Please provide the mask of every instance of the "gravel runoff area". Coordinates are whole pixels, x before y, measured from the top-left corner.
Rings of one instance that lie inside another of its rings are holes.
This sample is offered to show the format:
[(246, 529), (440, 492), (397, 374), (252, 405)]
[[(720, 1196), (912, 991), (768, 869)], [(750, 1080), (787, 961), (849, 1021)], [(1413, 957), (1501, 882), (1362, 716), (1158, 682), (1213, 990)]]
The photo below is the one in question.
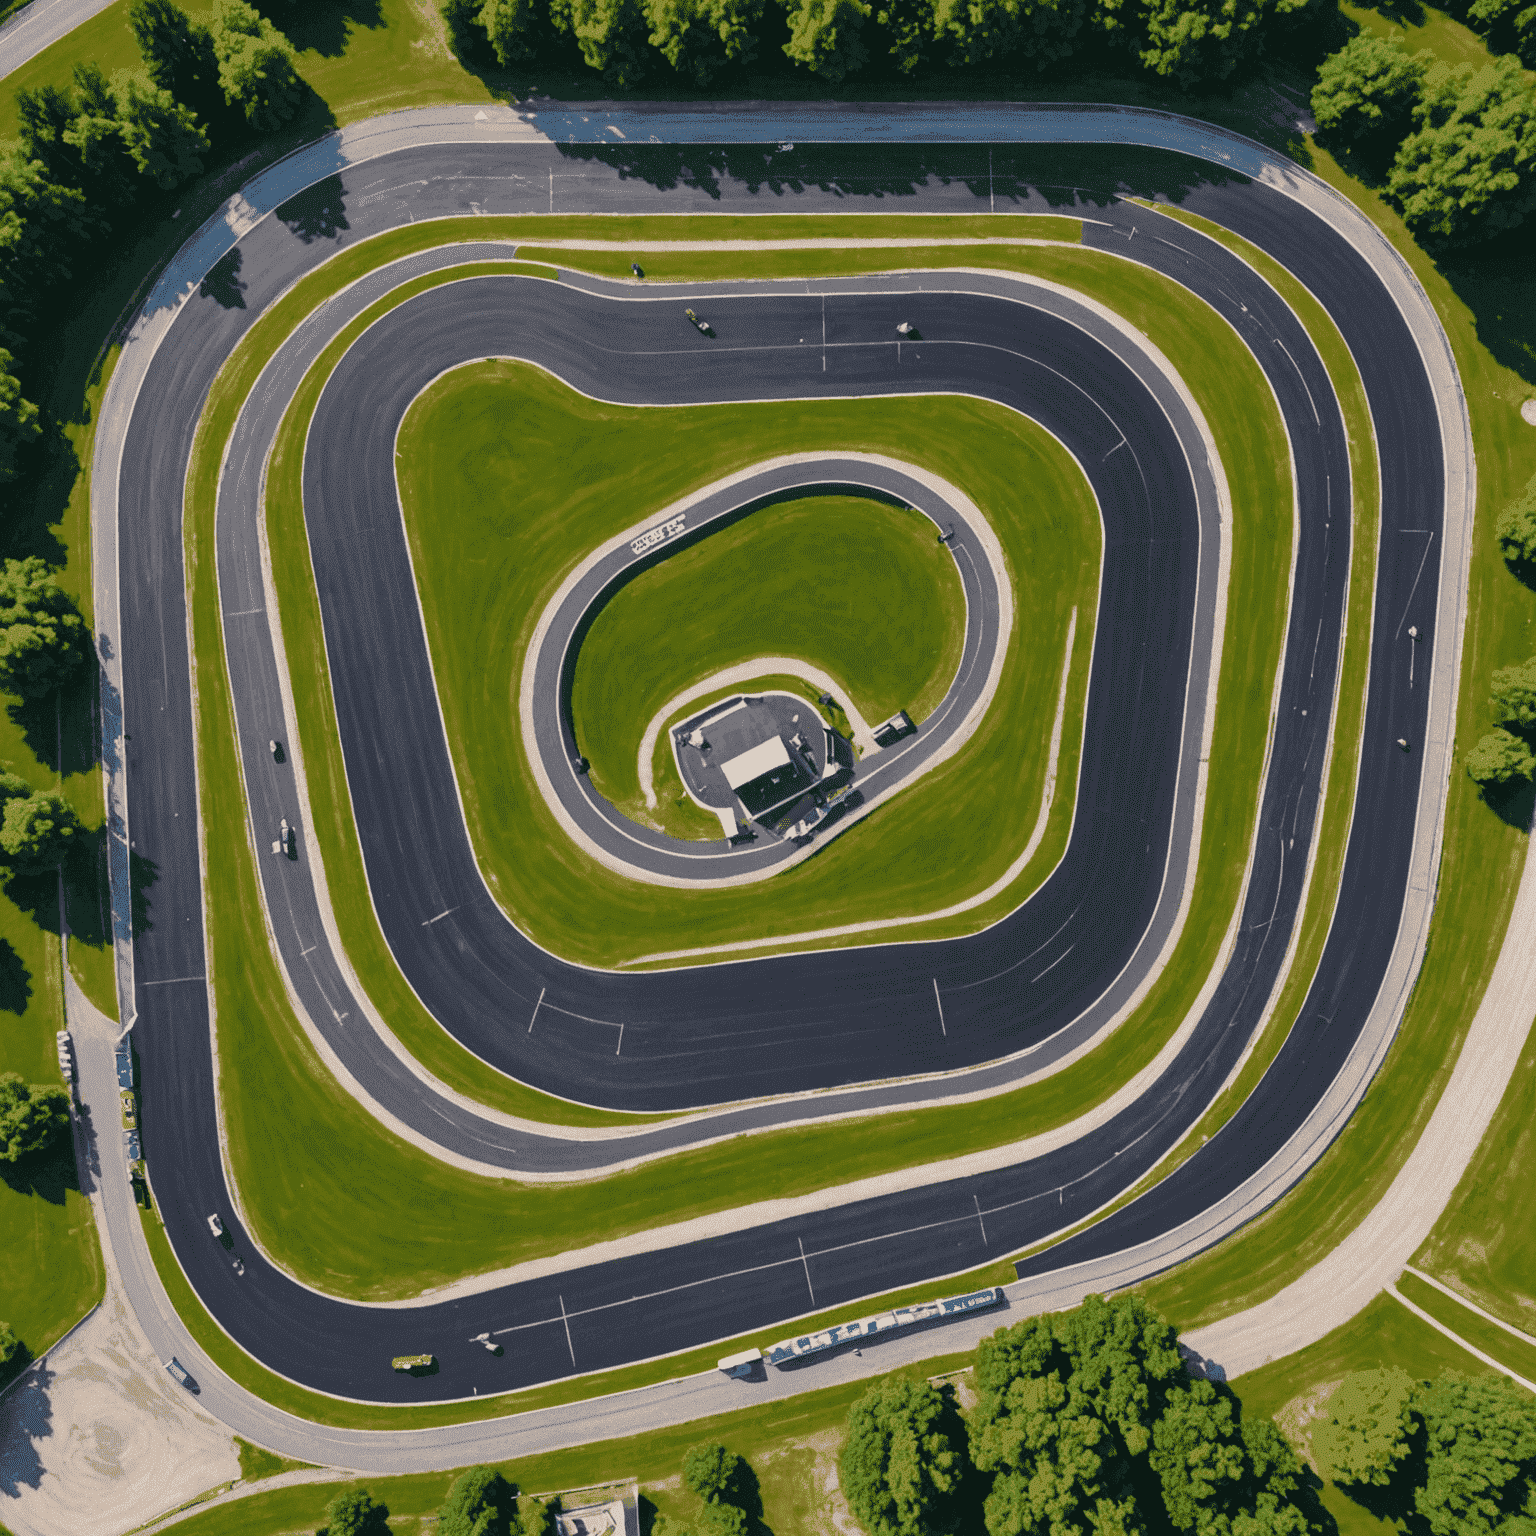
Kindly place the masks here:
[[(16, 1536), (114, 1536), (174, 1509), (213, 1487), (239, 1478), (239, 1464), (229, 1429), (171, 1378), (138, 1321), (136, 1306), (143, 1304), (125, 1289), (107, 1232), (102, 1183), (102, 1159), (110, 1161), (126, 1188), (116, 1124), (109, 1119), (97, 1128), (88, 1112), (74, 1116), (76, 1147), (82, 1182), (103, 1240), (107, 1289), (100, 1305), (19, 1379), (0, 1401), (0, 1523)], [(81, 1057), (87, 1049), (110, 1065), (117, 1027), (89, 1004), (66, 969), (66, 1015)], [(119, 1216), (137, 1224), (130, 1204)], [(110, 1107), (111, 1099), (97, 1095), (96, 1104)], [(170, 1313), (163, 1293), (157, 1304)]]

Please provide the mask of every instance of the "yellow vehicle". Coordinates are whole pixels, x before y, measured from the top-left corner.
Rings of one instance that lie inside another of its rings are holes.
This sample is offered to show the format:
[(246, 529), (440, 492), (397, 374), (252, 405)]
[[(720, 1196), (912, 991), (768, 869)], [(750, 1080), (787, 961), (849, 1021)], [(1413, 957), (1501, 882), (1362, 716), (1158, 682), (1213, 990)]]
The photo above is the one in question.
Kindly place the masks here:
[(392, 1368), (398, 1372), (413, 1372), (419, 1370), (431, 1369), (436, 1363), (435, 1355), (429, 1353), (395, 1357), (392, 1362)]

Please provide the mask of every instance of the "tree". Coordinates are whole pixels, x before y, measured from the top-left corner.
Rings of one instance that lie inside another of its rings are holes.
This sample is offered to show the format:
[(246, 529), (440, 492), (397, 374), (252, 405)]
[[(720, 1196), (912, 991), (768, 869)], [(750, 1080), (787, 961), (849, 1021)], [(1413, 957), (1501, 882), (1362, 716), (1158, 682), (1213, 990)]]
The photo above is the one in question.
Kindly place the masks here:
[(840, 1484), (852, 1510), (870, 1536), (917, 1536), (951, 1529), (959, 1512), (957, 1496), (969, 1464), (964, 1426), (952, 1404), (925, 1380), (889, 1376), (876, 1383), (850, 1410), (840, 1460)]
[(937, 39), (950, 43), (952, 62), (968, 66), (1020, 52), (1042, 69), (1070, 53), (1087, 13), (1086, 0), (935, 0), (932, 27)]
[(1519, 665), (1497, 669), (1493, 674), (1491, 703), (1495, 724), (1519, 730), (1529, 730), (1536, 726), (1536, 656)]
[(91, 63), (76, 63), (74, 73), (78, 108), (62, 136), (78, 157), (88, 195), (98, 206), (124, 203), (131, 195), (138, 172), (124, 140), (118, 102), (99, 67)]
[(1515, 1507), (1526, 1503), (1536, 1489), (1536, 1404), (1509, 1381), (1486, 1376), (1470, 1379), (1448, 1372), (1418, 1393), (1416, 1405), (1423, 1416), (1426, 1440), (1424, 1484), (1415, 1491), (1414, 1504), (1433, 1536), (1489, 1536), (1501, 1529), (1513, 1492)]
[(1518, 226), (1536, 206), (1536, 86), (1527, 83), (1517, 59), (1505, 56), (1476, 71), (1469, 65), (1431, 70), (1422, 102), (1415, 110), (1416, 131), (1403, 142), (1389, 174), (1388, 188), (1413, 233), (1431, 249), (1468, 245)]
[(46, 1149), (57, 1137), (68, 1130), (70, 1098), (66, 1089), (57, 1085), (27, 1085), (17, 1072), (0, 1073), (0, 1162), (15, 1163), (20, 1159)]
[(1261, 53), (1265, 34), (1277, 18), (1302, 10), (1308, 0), (1148, 0), (1141, 17), (1142, 34), (1138, 53), (1143, 66), (1186, 87), (1204, 81), (1222, 81)]
[(756, 29), (762, 14), (763, 0), (649, 0), (647, 13), (650, 27), (649, 41), (676, 71), (702, 89), (726, 66), (749, 62), (755, 55)]
[(1270, 1419), (1240, 1424), (1233, 1396), (1200, 1379), (1187, 1387), (1172, 1390), (1154, 1430), (1149, 1464), (1159, 1480), (1164, 1508), (1173, 1527), (1202, 1536), (1223, 1536), (1240, 1528), (1259, 1536), (1306, 1536), (1310, 1523), (1294, 1501), (1302, 1482), (1301, 1461)]
[(1107, 1301), (1091, 1295), (1076, 1312), (1028, 1320), (981, 1343), (975, 1366), (979, 1401), (972, 1415), (971, 1453), (978, 1468), (996, 1473), (985, 1507), (990, 1536), (1021, 1536), (1044, 1525), (1097, 1524), (1111, 1530), (1134, 1519), (1134, 1461), (1145, 1456), (1168, 1389), (1185, 1375), (1172, 1328), (1138, 1297), (1126, 1295)]
[(873, 15), (881, 36), (879, 51), (887, 56), (898, 72), (904, 75), (910, 74), (927, 59), (929, 47), (934, 40), (934, 6), (931, 0), (887, 0)]
[(1311, 1528), (1298, 1500), (1302, 1497), (1302, 1463), (1271, 1421), (1243, 1422), (1230, 1391), (1187, 1377), (1173, 1328), (1139, 1297), (1124, 1294), (1108, 1301), (1092, 1295), (1074, 1312), (1030, 1320), (982, 1342), (975, 1365), (979, 1401), (971, 1417), (971, 1448), (976, 1467), (996, 1474), (984, 1510), (990, 1536), (1020, 1536), (1071, 1531), (1136, 1532), (1165, 1525), (1204, 1536), (1301, 1536)]
[(438, 1517), (437, 1536), (507, 1536), (516, 1493), (495, 1467), (479, 1466), (466, 1470), (452, 1484)]
[(519, 1536), (556, 1536), (557, 1527), (555, 1507), (531, 1496), (524, 1496), (518, 1500)]
[(29, 318), (38, 302), (71, 279), (73, 252), (85, 250), (106, 227), (104, 218), (90, 207), (82, 189), (50, 178), (41, 161), (13, 159), (0, 170), (0, 276), (9, 291), (15, 315)]
[(49, 566), (36, 556), (19, 561), (7, 560), (0, 572), (0, 689), (27, 697), (44, 697), (76, 676), (89, 659), (91, 640), (74, 602), (55, 582)]
[(134, 0), (129, 9), (129, 23), (153, 85), (205, 119), (211, 119), (222, 105), (218, 60), (209, 29), (192, 24), (186, 14), (169, 0)]
[(350, 1489), (335, 1496), (326, 1507), (325, 1516), (326, 1523), (319, 1536), (388, 1536), (388, 1510), (386, 1505), (374, 1499), (368, 1489)]
[(1525, 741), (1503, 729), (1496, 729), (1483, 736), (1469, 753), (1466, 762), (1468, 774), (1486, 789), (1500, 789), (1531, 780), (1536, 770), (1536, 755)]
[[(0, 484), (13, 480), (18, 472), (18, 460), (28, 446), (37, 440), (41, 433), (38, 406), (22, 398), (20, 381), (10, 372), (13, 362), (12, 353), (0, 347)], [(0, 638), (0, 657), (3, 657), (4, 640)]]
[(77, 111), (70, 92), (51, 85), (20, 89), (15, 96), (18, 116), (18, 137), (25, 160), (40, 162), (48, 175), (54, 179), (67, 181), (75, 178), (79, 162), (70, 152), (62, 136)]
[(1313, 1433), (1313, 1446), (1337, 1484), (1386, 1487), (1410, 1453), (1416, 1419), (1412, 1406), (1413, 1383), (1404, 1371), (1397, 1367), (1351, 1373), (1328, 1399), (1328, 1415)]
[(55, 791), (38, 791), (28, 796), (7, 799), (0, 825), (0, 850), (13, 870), (24, 875), (38, 874), (57, 868), (72, 849), (80, 843), (83, 830), (73, 806)]
[(213, 39), (220, 86), (228, 106), (242, 113), (249, 126), (258, 133), (271, 133), (295, 114), (304, 94), (285, 36), (244, 0), (224, 0), (214, 25)]
[(872, 9), (862, 0), (798, 0), (790, 14), (791, 41), (784, 45), (784, 54), (832, 85), (865, 67), (869, 54), (861, 34)]
[(498, 62), (504, 67), (531, 58), (537, 46), (540, 15), (536, 0), (486, 0), (476, 19), (484, 29)]
[(122, 137), (140, 172), (150, 176), (163, 190), (171, 190), (203, 170), (203, 156), (210, 150), (207, 136), (192, 110), (178, 102), (164, 89), (143, 90), (135, 81), (129, 83), (122, 116)]
[(1526, 484), (1523, 495), (1504, 509), (1498, 520), (1496, 534), (1505, 560), (1511, 564), (1536, 563), (1536, 476)]
[(1410, 55), (1395, 36), (1387, 39), (1364, 31), (1322, 62), (1311, 97), (1311, 108), (1323, 141), (1357, 150), (1384, 165), (1413, 127), (1413, 112), (1420, 102), (1430, 56), (1426, 51)]
[(591, 67), (602, 71), (607, 82), (624, 89), (638, 82), (645, 72), (648, 21), (644, 0), (551, 0), (551, 18), (556, 28), (573, 36), (586, 63)]
[(24, 1350), (24, 1345), (9, 1323), (0, 1322), (0, 1381), (7, 1376), (13, 1363)]
[(1529, 67), (1536, 67), (1536, 7), (1527, 0), (1475, 0), (1466, 14), (1469, 22), (1488, 34), (1492, 51), (1496, 53), (1515, 53)]
[(717, 1443), (695, 1445), (688, 1451), (683, 1462), (682, 1475), (684, 1486), (708, 1503), (723, 1502), (740, 1504), (745, 1463), (738, 1454)]

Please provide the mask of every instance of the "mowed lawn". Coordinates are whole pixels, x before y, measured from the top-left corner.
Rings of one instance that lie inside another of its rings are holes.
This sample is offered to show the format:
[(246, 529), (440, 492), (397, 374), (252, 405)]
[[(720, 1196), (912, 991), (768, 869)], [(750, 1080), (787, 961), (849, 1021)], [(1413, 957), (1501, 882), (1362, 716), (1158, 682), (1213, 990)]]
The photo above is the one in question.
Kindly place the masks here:
[[(807, 661), (832, 675), (871, 724), (905, 707), (919, 723), (939, 704), (958, 667), (964, 636), (965, 596), (953, 556), (937, 540), (932, 522), (918, 512), (860, 496), (831, 496), (775, 502), (650, 568), (617, 592), (601, 611), (581, 644), (573, 686), (573, 710), (578, 738), (598, 789), (629, 815), (646, 816), (639, 778), (638, 751), (646, 726), (677, 694), (725, 668), (773, 655)], [(648, 434), (643, 419), (630, 419), (631, 439)], [(669, 776), (677, 795), (683, 792), (674, 770)], [(489, 437), (465, 461), (485, 453)]]

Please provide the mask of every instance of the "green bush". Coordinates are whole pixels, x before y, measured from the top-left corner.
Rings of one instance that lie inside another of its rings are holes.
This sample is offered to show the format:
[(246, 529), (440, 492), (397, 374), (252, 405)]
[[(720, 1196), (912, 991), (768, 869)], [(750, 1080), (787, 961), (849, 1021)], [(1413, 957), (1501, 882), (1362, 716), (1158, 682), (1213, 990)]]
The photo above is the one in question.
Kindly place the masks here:
[(871, 1536), (920, 1536), (952, 1530), (960, 1513), (959, 1494), (970, 1465), (964, 1425), (952, 1404), (925, 1380), (889, 1376), (875, 1384), (850, 1410), (840, 1461), (839, 1483), (852, 1511)]
[(1526, 731), (1536, 727), (1536, 656), (1520, 664), (1498, 669), (1493, 673), (1491, 706), (1495, 723), (1503, 727)]
[(0, 824), (0, 852), (14, 872), (24, 875), (35, 875), (59, 867), (75, 847), (80, 845), (85, 835), (74, 808), (62, 795), (52, 791), (39, 791), (27, 796), (6, 798)]
[(7, 559), (0, 573), (0, 690), (26, 697), (44, 697), (74, 679), (88, 663), (91, 653), (91, 638), (74, 602), (56, 583), (51, 568), (38, 557), (21, 560)]
[(1496, 534), (1505, 560), (1511, 564), (1536, 564), (1536, 476), (1527, 483), (1522, 495), (1503, 510), (1496, 525)]
[(1504, 729), (1495, 729), (1482, 737), (1468, 754), (1466, 764), (1468, 775), (1485, 788), (1501, 789), (1521, 782), (1529, 782), (1536, 771), (1536, 755), (1526, 742)]
[(0, 1073), (0, 1162), (14, 1163), (25, 1157), (45, 1150), (68, 1131), (70, 1120), (70, 1095), (64, 1087), (57, 1085), (27, 1085), (17, 1072)]
[(511, 1517), (516, 1501), (515, 1491), (493, 1466), (477, 1466), (467, 1470), (455, 1479), (439, 1512), (435, 1536), (508, 1536)]
[(388, 1507), (376, 1500), (367, 1489), (349, 1489), (335, 1496), (326, 1507), (325, 1524), (316, 1536), (388, 1536)]
[(1413, 127), (1413, 112), (1420, 103), (1430, 55), (1426, 52), (1410, 55), (1395, 36), (1387, 39), (1364, 31), (1322, 62), (1311, 96), (1311, 109), (1324, 142), (1356, 150), (1385, 165)]

